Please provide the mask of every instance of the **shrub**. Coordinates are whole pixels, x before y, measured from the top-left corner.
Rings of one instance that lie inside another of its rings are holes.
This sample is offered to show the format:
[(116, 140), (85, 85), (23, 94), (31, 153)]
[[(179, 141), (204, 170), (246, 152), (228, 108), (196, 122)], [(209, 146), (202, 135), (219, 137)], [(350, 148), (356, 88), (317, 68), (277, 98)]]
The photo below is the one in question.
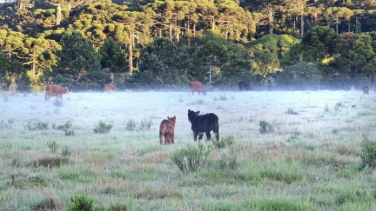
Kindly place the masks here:
[(29, 120), (27, 126), (26, 124), (25, 129), (32, 130), (44, 130), (48, 129), (48, 123), (45, 123), (38, 120)]
[(12, 127), (9, 123), (8, 125), (4, 120), (1, 120), (0, 123), (0, 129), (9, 129)]
[(109, 211), (124, 211), (128, 210), (127, 205), (118, 203), (114, 203), (116, 204), (111, 204), (108, 210)]
[(197, 146), (189, 145), (174, 152), (172, 156), (172, 160), (178, 167), (182, 172), (196, 172), (197, 170), (205, 165), (207, 161), (207, 157), (208, 157), (213, 148), (213, 145), (209, 143), (210, 144), (199, 143)]
[(126, 130), (130, 131), (134, 131), (136, 128), (136, 122), (132, 119), (130, 119), (126, 124)]
[(227, 136), (225, 137), (224, 137), (220, 140), (222, 141), (214, 141), (214, 140), (212, 141), (213, 145), (217, 148), (225, 148), (230, 146), (233, 145), (234, 141), (234, 137), (232, 136)]
[(64, 125), (60, 125), (56, 126), (56, 129), (59, 130), (63, 130), (66, 136), (74, 136), (74, 130), (70, 127), (72, 127), (72, 125), (70, 121), (67, 121)]
[(223, 101), (226, 101), (227, 99), (226, 95), (224, 94), (225, 95), (220, 95), (219, 99)]
[(71, 155), (71, 153), (68, 146), (66, 146), (62, 148), (61, 153), (62, 156), (67, 156)]
[(67, 164), (69, 161), (69, 159), (64, 157), (46, 157), (39, 159), (37, 163), (38, 164), (41, 166), (48, 167), (59, 167), (64, 164)]
[(99, 121), (98, 125), (94, 128), (94, 132), (97, 133), (104, 134), (108, 133), (111, 129), (113, 125), (111, 124), (106, 124), (105, 122), (101, 121)]
[(376, 141), (372, 141), (367, 138), (368, 137), (363, 136), (362, 147), (362, 154), (361, 156), (363, 164), (363, 167), (376, 167)]
[(335, 106), (335, 111), (337, 111), (341, 108), (339, 107), (342, 107), (342, 103), (337, 103)]
[(141, 119), (140, 124), (139, 130), (142, 131), (146, 130), (150, 130), (150, 129), (152, 126), (152, 121), (150, 120), (142, 120)]
[(274, 128), (271, 124), (266, 121), (263, 120), (259, 122), (260, 129), (259, 130), (261, 134), (270, 133), (274, 132)]
[(239, 166), (239, 164), (235, 155), (233, 155), (230, 157), (229, 157), (224, 153), (223, 153), (220, 160), (218, 161), (219, 165), (219, 168), (223, 170), (223, 169), (227, 169), (234, 170)]
[(57, 141), (47, 141), (47, 145), (51, 151), (51, 152), (55, 153), (58, 147), (57, 143), (55, 142)]
[(298, 112), (295, 111), (291, 108), (289, 108), (286, 113), (292, 115), (298, 115)]
[(86, 196), (87, 195), (81, 194), (77, 195), (74, 195), (70, 200), (70, 204), (67, 210), (70, 211), (94, 211), (95, 209), (94, 203), (94, 199)]

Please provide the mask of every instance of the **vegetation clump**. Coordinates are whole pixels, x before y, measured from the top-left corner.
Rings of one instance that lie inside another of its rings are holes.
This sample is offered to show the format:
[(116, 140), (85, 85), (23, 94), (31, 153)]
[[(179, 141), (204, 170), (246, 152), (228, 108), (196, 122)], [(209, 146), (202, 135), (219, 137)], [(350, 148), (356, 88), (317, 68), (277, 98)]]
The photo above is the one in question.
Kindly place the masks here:
[(212, 141), (213, 145), (217, 148), (225, 148), (233, 145), (234, 143), (234, 139), (236, 139), (232, 136), (228, 136), (221, 138), (221, 140), (219, 141), (212, 140), (214, 141)]
[(61, 167), (59, 166), (67, 164), (69, 163), (69, 159), (65, 157), (45, 157), (38, 159), (38, 160), (36, 164), (37, 165), (45, 167)]
[(259, 122), (259, 127), (260, 125), (259, 132), (262, 134), (270, 133), (274, 132), (274, 128), (273, 125), (264, 120), (263, 120)]
[(362, 152), (361, 157), (363, 164), (362, 162), (362, 166), (365, 168), (366, 167), (375, 168), (376, 166), (376, 141), (372, 140), (370, 140), (366, 137), (364, 135), (363, 140), (361, 145), (362, 147)]
[(111, 129), (113, 125), (111, 124), (107, 124), (101, 120), (102, 121), (99, 121), (98, 125), (94, 128), (94, 132), (97, 133), (101, 134), (105, 134), (109, 133), (109, 132)]
[(48, 123), (42, 122), (38, 120), (29, 120), (26, 126), (25, 127), (26, 129), (31, 130), (44, 130), (48, 129)]
[(72, 128), (72, 123), (69, 121), (68, 120), (65, 124), (56, 126), (55, 129), (59, 130), (63, 130), (66, 136), (74, 136), (74, 130)]
[(173, 162), (174, 163), (175, 163), (182, 172), (195, 172), (201, 168), (206, 164), (207, 160), (207, 159), (213, 148), (213, 146), (211, 143), (207, 144), (203, 143), (198, 143), (198, 145), (188, 145), (174, 152), (171, 158)]

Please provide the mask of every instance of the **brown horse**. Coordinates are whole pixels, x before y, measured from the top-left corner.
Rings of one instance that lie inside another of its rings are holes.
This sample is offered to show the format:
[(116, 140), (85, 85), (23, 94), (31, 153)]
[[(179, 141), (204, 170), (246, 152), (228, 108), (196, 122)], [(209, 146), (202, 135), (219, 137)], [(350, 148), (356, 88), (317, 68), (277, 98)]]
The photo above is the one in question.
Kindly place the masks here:
[(174, 131), (176, 120), (176, 116), (175, 116), (171, 118), (170, 117), (166, 117), (168, 118), (163, 120), (162, 121), (160, 125), (160, 133), (159, 131), (160, 139), (160, 145), (167, 144), (174, 144)]
[(192, 82), (189, 82), (189, 96), (191, 92), (193, 96), (194, 94), (194, 92), (198, 92), (199, 95), (200, 93), (200, 92), (204, 94), (205, 95), (206, 95), (206, 91), (205, 91), (201, 82), (194, 81), (190, 81)]

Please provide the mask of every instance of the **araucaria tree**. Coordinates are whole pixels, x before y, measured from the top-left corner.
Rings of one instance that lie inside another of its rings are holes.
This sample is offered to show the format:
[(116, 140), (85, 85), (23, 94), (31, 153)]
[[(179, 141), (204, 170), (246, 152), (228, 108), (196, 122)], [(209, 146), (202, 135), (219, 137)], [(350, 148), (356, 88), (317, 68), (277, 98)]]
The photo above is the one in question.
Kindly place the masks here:
[(54, 73), (57, 74), (53, 81), (56, 83), (60, 83), (77, 89), (82, 88), (98, 88), (109, 80), (109, 74), (102, 70), (101, 69), (100, 58), (100, 54), (94, 50), (92, 42), (86, 39), (78, 32), (75, 31), (71, 34), (64, 34), (60, 41), (60, 45), (62, 46), (62, 50), (57, 52), (59, 58), (58, 63), (56, 67), (54, 67)]
[(122, 52), (119, 42), (114, 39), (115, 38), (109, 37), (99, 50), (99, 52), (101, 55), (101, 59), (100, 63), (102, 68), (108, 68), (110, 72), (117, 73), (123, 73), (127, 70), (128, 64), (126, 60), (126, 57), (124, 52)]

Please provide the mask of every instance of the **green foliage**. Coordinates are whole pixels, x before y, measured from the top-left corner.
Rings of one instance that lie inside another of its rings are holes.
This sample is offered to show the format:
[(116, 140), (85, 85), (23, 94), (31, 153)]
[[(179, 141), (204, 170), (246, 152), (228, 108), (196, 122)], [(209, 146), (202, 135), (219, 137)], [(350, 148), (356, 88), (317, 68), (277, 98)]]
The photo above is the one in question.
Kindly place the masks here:
[(71, 154), (70, 150), (68, 146), (64, 146), (61, 151), (61, 155), (63, 156), (67, 156), (71, 155)]
[(259, 122), (259, 127), (260, 125), (259, 131), (261, 134), (270, 133), (274, 132), (274, 126), (266, 121), (264, 120), (263, 120)]
[(141, 62), (139, 67), (139, 71), (135, 73), (133, 81), (134, 85), (140, 85), (149, 87), (153, 87), (177, 85), (187, 84), (188, 80), (185, 73), (185, 68), (187, 65), (187, 59), (185, 55), (179, 51), (176, 45), (166, 38), (155, 38), (153, 43), (142, 50), (141, 55)]
[(261, 199), (256, 199), (258, 200), (253, 199), (249, 201), (249, 206), (248, 207), (253, 210), (264, 210), (283, 211), (287, 210), (292, 211), (308, 211), (310, 210), (310, 206), (309, 202), (305, 202), (298, 200), (294, 199), (290, 199), (282, 197), (276, 197), (278, 198), (268, 199), (263, 198)]
[(363, 166), (366, 167), (370, 167), (372, 168), (376, 167), (376, 141), (372, 141), (367, 138), (368, 137), (363, 136), (362, 145), (361, 143), (362, 150), (361, 159), (362, 157)]
[(141, 131), (150, 130), (152, 126), (152, 122), (153, 121), (144, 119), (140, 121), (140, 123), (139, 130)]
[(213, 146), (211, 143), (207, 144), (202, 143), (198, 143), (198, 145), (197, 146), (193, 145), (188, 145), (174, 152), (171, 158), (173, 162), (177, 165), (179, 169), (183, 172), (189, 173), (190, 172), (195, 172), (201, 168), (206, 164), (207, 160), (208, 157), (213, 148)]
[(121, 49), (121, 47), (118, 41), (111, 37), (110, 36), (102, 46), (99, 51), (101, 55), (101, 65), (102, 69), (107, 68), (109, 68), (110, 72), (118, 73), (121, 72), (125, 72), (127, 68), (127, 63), (126, 59), (125, 54)]
[(67, 210), (70, 211), (79, 211), (77, 210), (84, 211), (95, 211), (94, 199), (83, 194), (77, 194), (79, 195), (75, 195), (70, 198), (70, 204)]
[(136, 122), (132, 119), (130, 119), (126, 124), (126, 130), (130, 131), (134, 131), (136, 128)]
[[(86, 39), (78, 32), (75, 31), (70, 34), (63, 34), (60, 43), (62, 50), (57, 52), (59, 59), (56, 67), (54, 67), (54, 70), (58, 75), (55, 76), (54, 81), (58, 84), (62, 84), (77, 88), (90, 87), (100, 87), (108, 81), (109, 75), (105, 71), (101, 70), (100, 59), (100, 54), (95, 51), (91, 41)], [(86, 83), (82, 85), (78, 83)]]
[(286, 113), (290, 115), (298, 115), (298, 112), (295, 111), (291, 108), (289, 108)]
[(55, 153), (58, 147), (57, 143), (55, 142), (57, 141), (47, 141), (47, 145), (48, 147), (51, 151), (51, 152)]
[(300, 62), (290, 66), (284, 66), (283, 71), (278, 73), (275, 77), (275, 86), (282, 88), (286, 88), (290, 90), (304, 90), (311, 89), (315, 90), (319, 88), (320, 82), (322, 78), (322, 74), (320, 70), (315, 66), (310, 65), (305, 62)]
[(29, 120), (26, 126), (25, 125), (25, 129), (32, 130), (44, 130), (48, 129), (48, 123), (41, 122), (40, 120)]
[(95, 133), (104, 134), (108, 133), (111, 129), (113, 125), (111, 124), (107, 124), (103, 121), (101, 121), (103, 120), (99, 121), (98, 125), (94, 128), (94, 131)]
[(38, 160), (36, 164), (37, 165), (45, 167), (60, 167), (62, 165), (69, 163), (69, 159), (65, 157), (45, 157), (38, 159)]
[(116, 204), (111, 204), (108, 210), (109, 211), (126, 211), (128, 210), (128, 206), (124, 204), (118, 203), (114, 203)]
[(74, 136), (74, 130), (72, 128), (72, 123), (69, 121), (68, 121), (63, 125), (59, 125), (54, 128), (58, 130), (63, 130), (66, 136)]
[(235, 138), (232, 136), (225, 136), (227, 137), (222, 137), (220, 141), (214, 141), (214, 140), (212, 141), (213, 145), (217, 148), (224, 148), (232, 146), (234, 143)]

